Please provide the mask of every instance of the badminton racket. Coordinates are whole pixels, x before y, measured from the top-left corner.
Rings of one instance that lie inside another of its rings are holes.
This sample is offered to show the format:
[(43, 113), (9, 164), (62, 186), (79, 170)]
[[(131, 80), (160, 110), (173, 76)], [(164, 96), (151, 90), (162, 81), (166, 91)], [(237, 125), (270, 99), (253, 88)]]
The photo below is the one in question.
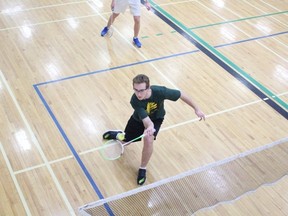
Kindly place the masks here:
[(130, 144), (135, 141), (144, 137), (145, 135), (146, 134), (142, 134), (142, 135), (131, 140), (125, 143), (120, 142), (122, 141), (116, 140), (110, 140), (104, 143), (100, 150), (100, 152), (103, 158), (107, 160), (115, 160), (119, 158), (123, 155), (125, 146)]

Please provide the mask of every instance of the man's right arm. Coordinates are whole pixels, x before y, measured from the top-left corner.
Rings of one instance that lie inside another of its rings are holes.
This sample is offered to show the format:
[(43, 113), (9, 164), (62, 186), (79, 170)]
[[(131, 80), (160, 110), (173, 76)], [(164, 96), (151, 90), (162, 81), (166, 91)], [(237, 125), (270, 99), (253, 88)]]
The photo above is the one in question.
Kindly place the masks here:
[(155, 131), (154, 126), (154, 124), (151, 120), (149, 116), (148, 116), (143, 119), (142, 120), (143, 123), (145, 128), (144, 134), (150, 136), (152, 136), (153, 135)]

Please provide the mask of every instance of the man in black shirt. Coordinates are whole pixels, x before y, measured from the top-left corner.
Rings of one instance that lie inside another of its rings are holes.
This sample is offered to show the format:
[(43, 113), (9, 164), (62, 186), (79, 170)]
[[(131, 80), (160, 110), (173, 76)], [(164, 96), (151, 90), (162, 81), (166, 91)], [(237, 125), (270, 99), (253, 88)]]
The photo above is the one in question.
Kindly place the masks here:
[(177, 101), (179, 98), (194, 109), (196, 115), (201, 119), (199, 120), (205, 119), (205, 115), (199, 108), (194, 101), (183, 92), (179, 90), (166, 88), (168, 87), (154, 85), (150, 86), (150, 80), (145, 74), (141, 74), (136, 76), (133, 80), (133, 85), (134, 93), (131, 98), (130, 103), (134, 110), (133, 114), (128, 121), (126, 126), (124, 132), (120, 131), (108, 131), (103, 134), (103, 139), (118, 139), (127, 142), (138, 137), (143, 134), (145, 134), (144, 138), (144, 142), (142, 154), (141, 164), (138, 173), (137, 184), (141, 185), (145, 183), (146, 177), (146, 168), (152, 154), (153, 150), (153, 141), (155, 140), (165, 116), (164, 101), (165, 100)]

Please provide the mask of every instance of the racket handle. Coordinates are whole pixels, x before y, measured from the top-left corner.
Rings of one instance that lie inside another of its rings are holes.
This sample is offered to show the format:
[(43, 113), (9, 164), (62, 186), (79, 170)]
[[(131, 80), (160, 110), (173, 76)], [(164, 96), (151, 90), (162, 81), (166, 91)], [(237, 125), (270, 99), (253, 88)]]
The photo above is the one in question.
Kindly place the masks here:
[(142, 134), (142, 135), (131, 140), (123, 144), (123, 146), (127, 145), (135, 141), (135, 140), (143, 138), (145, 135), (146, 134)]

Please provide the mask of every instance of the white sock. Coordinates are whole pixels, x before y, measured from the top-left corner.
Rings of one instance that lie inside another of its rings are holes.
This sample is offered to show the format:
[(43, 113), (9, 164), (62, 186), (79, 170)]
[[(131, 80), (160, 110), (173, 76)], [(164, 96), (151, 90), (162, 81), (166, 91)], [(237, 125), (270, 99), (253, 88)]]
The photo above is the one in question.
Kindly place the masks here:
[(145, 169), (146, 171), (146, 167), (141, 167), (140, 165), (139, 169)]

